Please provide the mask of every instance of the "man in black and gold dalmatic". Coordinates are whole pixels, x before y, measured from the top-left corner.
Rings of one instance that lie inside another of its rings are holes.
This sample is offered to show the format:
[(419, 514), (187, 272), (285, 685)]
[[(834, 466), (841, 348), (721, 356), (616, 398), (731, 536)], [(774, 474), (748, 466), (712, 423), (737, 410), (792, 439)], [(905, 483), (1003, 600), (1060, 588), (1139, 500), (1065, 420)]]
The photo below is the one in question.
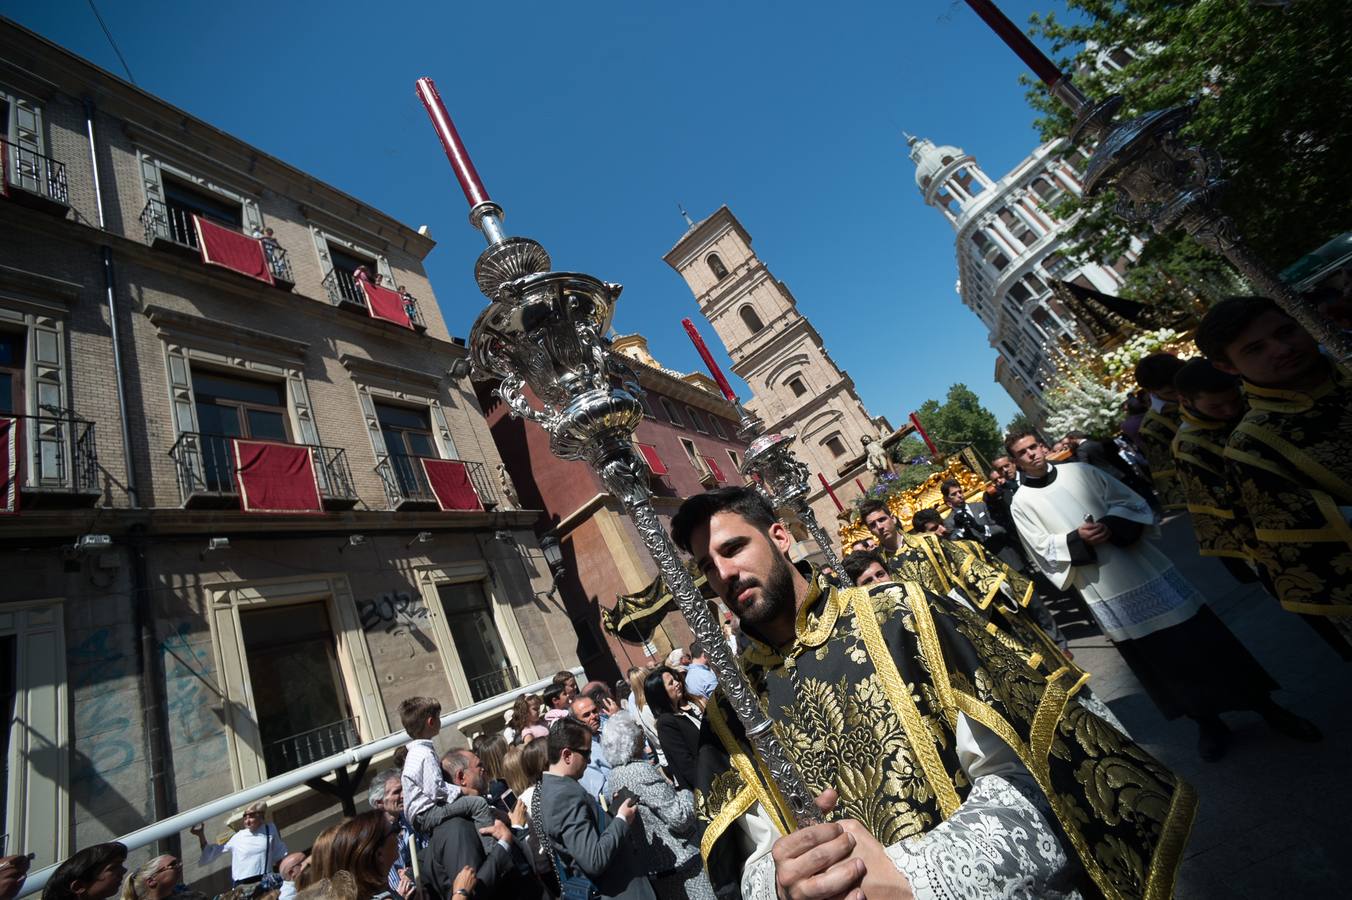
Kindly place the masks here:
[(687, 499), (672, 521), (672, 533), (736, 616), (751, 643), (740, 659), (787, 752), (827, 813), (828, 823), (793, 831), (784, 802), (726, 706), (714, 695), (701, 736), (699, 806), (707, 824), (701, 847), (717, 887), (747, 898), (940, 897), (1141, 898), (1170, 896), (1196, 803), (1193, 791), (1123, 734), (1033, 670), (973, 613), (910, 582), (836, 590), (793, 568), (786, 555), (794, 540), (763, 500), (750, 489), (727, 488)]
[(1162, 352), (1145, 356), (1135, 365), (1134, 376), (1137, 384), (1150, 394), (1150, 405), (1143, 418), (1136, 438), (1150, 467), (1154, 487), (1166, 516), (1185, 512), (1187, 502), (1177, 478), (1170, 447), (1181, 423), (1181, 413), (1176, 392), (1173, 386), (1173, 377), (1184, 363), (1174, 355)]

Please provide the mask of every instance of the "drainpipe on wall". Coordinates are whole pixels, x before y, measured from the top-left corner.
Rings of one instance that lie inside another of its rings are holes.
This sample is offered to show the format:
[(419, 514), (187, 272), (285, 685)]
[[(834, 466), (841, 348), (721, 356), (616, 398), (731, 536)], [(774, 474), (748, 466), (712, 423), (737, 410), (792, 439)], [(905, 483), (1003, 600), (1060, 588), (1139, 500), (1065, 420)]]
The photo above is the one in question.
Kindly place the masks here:
[[(151, 789), (153, 821), (162, 820), (175, 811), (171, 781), (173, 775), (169, 760), (166, 677), (154, 624), (154, 612), (145, 555), (145, 529), (142, 524), (131, 527), (128, 541), (131, 560), (131, 584), (133, 595), (133, 622), (138, 637), (137, 674), (143, 689), (143, 725)], [(131, 509), (140, 508), (130, 434), (125, 373), (121, 350), (112, 249), (106, 242), (101, 248), (124, 460), (125, 487)], [(99, 230), (107, 231), (94, 125), (95, 108), (91, 99), (85, 98), (84, 107)], [(159, 842), (157, 852), (180, 855), (180, 838), (175, 835)]]

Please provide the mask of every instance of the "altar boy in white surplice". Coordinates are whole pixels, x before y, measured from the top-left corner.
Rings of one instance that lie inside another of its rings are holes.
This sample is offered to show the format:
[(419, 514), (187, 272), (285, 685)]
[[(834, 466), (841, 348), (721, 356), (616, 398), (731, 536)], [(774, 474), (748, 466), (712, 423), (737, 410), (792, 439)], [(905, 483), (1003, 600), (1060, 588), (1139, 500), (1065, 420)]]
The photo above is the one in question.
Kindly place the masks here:
[(1230, 732), (1219, 713), (1245, 709), (1257, 711), (1273, 729), (1300, 740), (1318, 740), (1321, 734), (1313, 724), (1276, 705), (1268, 695), (1279, 686), (1205, 604), (1202, 597), (1152, 542), (1158, 535), (1152, 510), (1143, 498), (1100, 469), (1081, 463), (1049, 464), (1046, 447), (1031, 433), (1015, 433), (1006, 438), (1006, 449), (1021, 471), (1021, 486), (1010, 502), (1012, 519), (1033, 563), (1059, 588), (1078, 588), (1100, 629), (1111, 640), (1166, 719), (1185, 715), (1199, 723), (1199, 754), (1208, 761), (1223, 756)]

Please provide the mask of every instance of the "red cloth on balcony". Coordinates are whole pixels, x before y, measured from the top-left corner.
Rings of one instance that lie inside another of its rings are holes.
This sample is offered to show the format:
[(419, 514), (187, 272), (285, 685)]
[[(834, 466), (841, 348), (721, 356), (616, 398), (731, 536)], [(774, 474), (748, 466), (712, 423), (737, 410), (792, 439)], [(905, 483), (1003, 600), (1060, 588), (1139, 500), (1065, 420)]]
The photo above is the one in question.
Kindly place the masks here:
[(638, 443), (638, 447), (653, 475), (659, 476), (666, 475), (668, 471), (655, 446), (642, 443)]
[(12, 417), (0, 417), (0, 515), (13, 515), (19, 512), (20, 499), (19, 492), (20, 473), (18, 464), (20, 457), (20, 420)]
[(402, 295), (397, 291), (375, 285), (369, 281), (359, 280), (357, 282), (365, 296), (369, 312), (372, 317), (392, 322), (412, 330), (413, 324), (407, 312)]
[(231, 439), (235, 468), (235, 478), (243, 511), (253, 513), (323, 513), (322, 499), (310, 447), (274, 442)]
[(467, 466), (463, 461), (421, 458), (428, 483), (442, 511), (462, 510), (479, 511), (484, 508), (470, 480)]
[(713, 474), (717, 482), (721, 483), (725, 482), (724, 476), (716, 463), (712, 457), (704, 456), (704, 460)]
[(202, 261), (206, 264), (224, 267), (271, 285), (275, 283), (261, 240), (253, 238), (194, 214), (193, 219), (198, 239), (198, 246)]

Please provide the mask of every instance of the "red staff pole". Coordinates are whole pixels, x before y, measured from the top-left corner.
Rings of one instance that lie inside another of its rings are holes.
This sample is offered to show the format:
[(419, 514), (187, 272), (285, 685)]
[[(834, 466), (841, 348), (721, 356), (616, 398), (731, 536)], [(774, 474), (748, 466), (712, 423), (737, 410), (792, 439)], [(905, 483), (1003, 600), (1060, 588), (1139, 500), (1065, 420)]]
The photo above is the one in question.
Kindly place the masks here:
[(837, 507), (838, 511), (843, 511), (844, 507), (831, 487), (828, 481), (822, 473), (817, 473), (822, 485)]
[(736, 395), (711, 354), (691, 319), (687, 317), (681, 321), (687, 333), (721, 391), (729, 402), (736, 405), (737, 401)]
[(864, 485), (860, 479), (856, 477), (855, 481), (861, 492), (866, 494), (867, 490)]
[(506, 239), (501, 224), (502, 208), (491, 199), (447, 110), (432, 79), (424, 76), (415, 82), (415, 91), (427, 111), (470, 208), (470, 218), (475, 227), (480, 229), (491, 245)]
[(909, 416), (910, 421), (926, 445), (931, 454), (937, 455), (938, 453), (936, 446), (924, 430), (920, 423), (916, 413), (912, 412)]

